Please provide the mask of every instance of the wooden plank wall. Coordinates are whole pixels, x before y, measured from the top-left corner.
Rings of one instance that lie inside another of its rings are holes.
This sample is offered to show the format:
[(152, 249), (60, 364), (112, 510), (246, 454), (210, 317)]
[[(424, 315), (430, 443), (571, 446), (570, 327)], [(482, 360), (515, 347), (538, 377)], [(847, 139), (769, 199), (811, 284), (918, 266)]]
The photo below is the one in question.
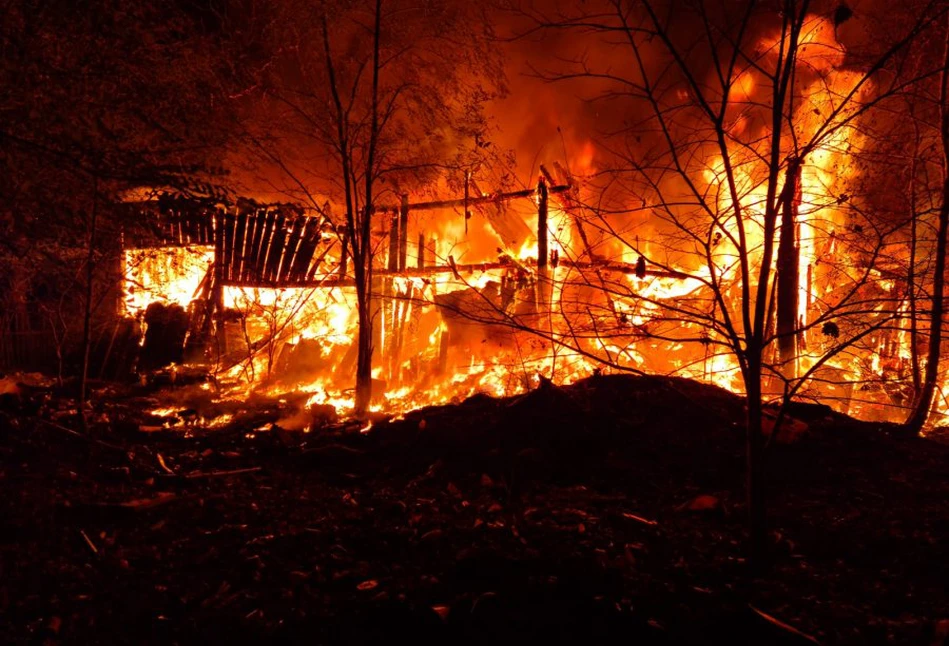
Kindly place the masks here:
[(144, 246), (175, 246), (198, 245), (214, 246), (219, 278), (223, 284), (252, 287), (291, 287), (312, 285), (317, 276), (324, 249), (334, 241), (334, 236), (324, 237), (320, 218), (307, 215), (301, 208), (291, 206), (223, 208), (182, 203), (168, 203), (143, 212), (145, 229), (150, 233), (138, 242)]
[(220, 278), (223, 284), (256, 287), (301, 287), (311, 285), (317, 273), (322, 256), (316, 254), (318, 249), (330, 245), (333, 237), (324, 238), (319, 218), (307, 216), (298, 211), (282, 208), (233, 213), (216, 211), (213, 217), (215, 230), (222, 233), (222, 242), (218, 260), (221, 264)]

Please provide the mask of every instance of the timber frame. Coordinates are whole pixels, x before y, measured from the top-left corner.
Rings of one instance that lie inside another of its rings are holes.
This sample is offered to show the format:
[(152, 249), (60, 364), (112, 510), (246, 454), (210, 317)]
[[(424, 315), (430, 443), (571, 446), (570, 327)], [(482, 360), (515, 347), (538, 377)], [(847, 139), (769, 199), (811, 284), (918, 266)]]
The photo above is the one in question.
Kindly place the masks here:
[[(354, 285), (347, 268), (345, 233), (323, 213), (291, 204), (259, 204), (250, 200), (240, 200), (233, 205), (163, 195), (155, 201), (134, 203), (140, 214), (137, 228), (125, 232), (126, 248), (182, 246), (214, 246), (214, 281), (217, 287), (282, 288), (346, 287)], [(430, 264), (425, 233), (420, 231), (416, 266), (410, 267), (407, 262), (409, 215), (415, 212), (463, 207), (465, 220), (471, 217), (470, 207), (497, 205), (514, 200), (535, 199), (538, 205), (536, 227), (533, 232), (518, 218), (487, 214), (493, 228), (512, 251), (529, 236), (537, 236), (538, 256), (534, 263), (539, 277), (546, 273), (549, 265), (631, 274), (643, 274), (643, 269), (634, 264), (603, 260), (589, 254), (589, 259), (574, 261), (549, 257), (547, 220), (549, 196), (557, 196), (564, 209), (573, 216), (584, 244), (588, 246), (580, 219), (575, 214), (576, 200), (570, 183), (553, 184), (549, 173), (544, 168), (537, 188), (470, 196), (459, 199), (410, 203), (405, 195), (399, 205), (381, 205), (373, 211), (378, 219), (388, 218), (388, 258), (386, 266), (373, 268), (374, 276), (413, 277), (450, 273), (456, 275), (508, 268), (514, 262), (503, 257), (495, 262), (458, 264), (449, 256), (447, 264)], [(338, 244), (343, 250), (336, 268), (320, 271), (321, 264)], [(645, 275), (687, 278), (686, 274), (646, 268)]]

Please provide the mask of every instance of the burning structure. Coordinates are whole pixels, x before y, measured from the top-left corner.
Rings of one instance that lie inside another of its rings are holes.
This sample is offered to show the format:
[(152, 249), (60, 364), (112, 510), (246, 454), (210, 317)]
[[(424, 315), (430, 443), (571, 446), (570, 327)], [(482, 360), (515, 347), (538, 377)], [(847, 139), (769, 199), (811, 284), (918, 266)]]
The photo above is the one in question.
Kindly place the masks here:
[[(599, 256), (584, 231), (575, 189), (567, 182), (556, 183), (546, 169), (537, 189), (491, 194), (480, 193), (473, 181), (462, 199), (401, 204), (377, 209), (374, 246), (379, 249), (373, 270), (373, 333), (379, 401), (396, 410), (486, 390), (498, 395), (524, 390), (539, 371), (554, 379), (589, 374), (595, 367), (595, 356), (580, 346), (570, 353), (551, 324), (565, 289), (564, 273), (634, 276), (639, 280), (673, 274)], [(344, 391), (351, 390), (357, 322), (353, 304), (354, 280), (349, 270), (344, 228), (324, 212), (246, 204), (231, 210), (185, 201), (158, 200), (143, 212), (152, 232), (126, 251), (126, 312), (148, 318), (150, 307), (172, 306), (188, 313), (177, 342), (190, 359), (212, 365), (220, 381), (232, 380), (234, 387), (297, 388), (313, 391), (313, 398), (345, 403)], [(445, 236), (469, 226), (496, 248), (493, 257), (473, 256), (462, 234), (456, 240)], [(587, 251), (576, 254), (568, 241), (575, 231)], [(553, 348), (560, 346), (558, 362), (547, 364)], [(592, 297), (586, 309), (604, 306)]]
[[(195, 626), (215, 640), (246, 628), (336, 644), (339, 621), (357, 634), (403, 621), (441, 633), (440, 643), (498, 642), (540, 625), (548, 641), (590, 642), (563, 618), (576, 615), (653, 643), (705, 643), (723, 615), (727, 642), (765, 630), (814, 642), (789, 624), (848, 643), (945, 637), (945, 478), (944, 416), (949, 410), (944, 354), (946, 252), (949, 245), (949, 3), (915, 0), (896, 10), (876, 2), (615, 0), (481, 3), (384, 1), (129, 3), (13, 0), (0, 29), (3, 121), (0, 125), (0, 370), (0, 424), (0, 571), (0, 617), (24, 616), (31, 638), (89, 640), (111, 621), (114, 634), (138, 635), (124, 618), (155, 614), (146, 641), (185, 642)], [(756, 570), (748, 587), (747, 566), (777, 565), (776, 587)], [(0, 640), (23, 637), (0, 620)], [(774, 495), (771, 524), (765, 522), (765, 491)]]
[[(542, 376), (562, 384), (601, 370), (686, 376), (745, 393), (751, 380), (770, 399), (812, 398), (866, 419), (900, 421), (918, 401), (925, 380), (927, 329), (929, 277), (941, 272), (927, 263), (941, 257), (922, 222), (921, 199), (932, 192), (934, 130), (925, 126), (929, 113), (917, 119), (913, 168), (893, 180), (888, 147), (904, 130), (871, 117), (905, 99), (900, 91), (930, 74), (922, 61), (911, 79), (882, 80), (879, 71), (910, 56), (934, 22), (927, 14), (906, 26), (906, 36), (858, 62), (842, 42), (859, 40), (847, 19), (803, 7), (787, 25), (749, 9), (741, 42), (706, 44), (718, 57), (718, 68), (683, 55), (684, 26), (666, 26), (646, 5), (641, 13), (601, 17), (588, 37), (625, 29), (660, 34), (661, 48), (634, 40), (543, 77), (544, 82), (582, 80), (592, 102), (611, 112), (618, 97), (637, 123), (611, 129), (611, 135), (577, 137), (576, 153), (542, 164), (522, 190), (483, 191), (495, 170), (462, 149), (440, 177), (425, 156), (452, 138), (429, 133), (425, 150), (407, 150), (401, 143), (425, 123), (480, 128), (478, 76), (452, 75), (453, 100), (436, 106), (430, 94), (412, 95), (420, 114), (392, 112), (393, 122), (379, 120), (381, 106), (411, 90), (377, 68), (385, 30), (378, 24), (376, 46), (358, 51), (377, 79), (374, 87), (335, 57), (333, 45), (351, 37), (343, 21), (332, 34), (324, 21), (312, 24), (323, 45), (309, 53), (324, 66), (278, 71), (273, 82), (299, 82), (294, 74), (309, 75), (329, 94), (294, 103), (288, 86), (276, 86), (262, 97), (260, 113), (286, 120), (286, 128), (347, 141), (331, 159), (315, 165), (331, 200), (317, 199), (297, 167), (312, 141), (281, 157), (257, 130), (250, 135), (256, 152), (295, 182), (297, 206), (162, 198), (121, 226), (122, 250), (109, 250), (110, 281), (124, 284), (120, 312), (145, 324), (141, 367), (198, 362), (234, 395), (252, 389), (309, 391), (315, 399), (363, 409), (359, 394), (374, 382), (376, 406), (394, 412), (483, 392), (516, 393)], [(580, 17), (561, 12), (560, 22), (523, 10), (518, 19), (541, 28), (569, 30)], [(596, 71), (614, 57), (626, 58), (639, 70), (629, 75)], [(693, 14), (731, 30), (730, 18), (701, 7)], [(887, 182), (904, 191), (896, 197), (867, 192), (867, 186)], [(429, 51), (413, 51), (411, 63), (434, 62)], [(6, 342), (7, 364), (15, 364), (17, 343)], [(414, 37), (438, 39), (413, 22)], [(447, 120), (460, 109), (474, 121)], [(944, 409), (940, 385), (934, 410)]]

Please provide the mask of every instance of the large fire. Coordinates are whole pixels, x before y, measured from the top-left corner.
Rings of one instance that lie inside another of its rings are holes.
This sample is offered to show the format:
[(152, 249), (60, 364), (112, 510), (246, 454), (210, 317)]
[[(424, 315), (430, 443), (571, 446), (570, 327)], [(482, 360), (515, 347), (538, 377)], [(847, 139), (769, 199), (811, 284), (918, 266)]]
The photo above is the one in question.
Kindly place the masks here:
[[(541, 377), (566, 383), (599, 371), (628, 370), (685, 376), (741, 391), (740, 367), (719, 336), (686, 317), (713, 302), (707, 291), (714, 282), (731, 304), (742, 297), (736, 286), (741, 251), (731, 242), (737, 234), (726, 163), (719, 151), (709, 150), (703, 178), (714, 216), (707, 228), (712, 250), (707, 257), (669, 254), (670, 245), (638, 237), (639, 221), (619, 231), (595, 207), (596, 146), (590, 141), (553, 177), (545, 168), (541, 182), (570, 186), (556, 195), (526, 190), (520, 199), (485, 201), (470, 209), (454, 207), (411, 212), (404, 267), (393, 273), (386, 249), (389, 215), (379, 212), (374, 225), (377, 239), (374, 321), (374, 408), (394, 413), (476, 394), (509, 395), (531, 388)], [(797, 261), (797, 342), (792, 374), (813, 376), (801, 393), (818, 393), (837, 408), (855, 415), (897, 420), (904, 414), (861, 385), (886, 378), (887, 371), (904, 370), (910, 355), (908, 332), (902, 328), (871, 334), (846, 351), (824, 357), (837, 341), (840, 323), (827, 324), (823, 316), (839, 304), (841, 291), (860, 282), (863, 268), (843, 240), (850, 226), (848, 187), (859, 170), (848, 162), (851, 150), (863, 143), (841, 98), (873, 91), (858, 75), (838, 69), (845, 55), (826, 19), (813, 18), (806, 27), (798, 63), (811, 69), (813, 81), (803, 87), (784, 149), (794, 158), (798, 142), (820, 139), (800, 160), (796, 231)], [(210, 365), (225, 397), (244, 397), (248, 391), (307, 393), (309, 405), (331, 405), (343, 413), (352, 409), (357, 320), (354, 289), (340, 270), (340, 244), (320, 258), (319, 271), (306, 287), (226, 285), (222, 290), (223, 307), (232, 315), (216, 319), (216, 339), (201, 359)], [(126, 307), (130, 315), (139, 315), (155, 300), (193, 310), (216, 260), (214, 247), (177, 246), (129, 250), (126, 254)], [(728, 156), (750, 251), (747, 261), (756, 273), (760, 269), (766, 183), (755, 157), (763, 153), (752, 143)], [(731, 87), (730, 134), (738, 140), (749, 134), (751, 113), (765, 84), (752, 66), (739, 72)], [(873, 287), (886, 295), (894, 291), (894, 281), (870, 269)], [(645, 199), (628, 210), (645, 221), (654, 213)], [(542, 246), (537, 223), (544, 199), (547, 239)], [(759, 48), (766, 56), (780, 47), (779, 40), (764, 38)], [(767, 392), (779, 396), (784, 386), (776, 377)], [(539, 248), (546, 248), (546, 265), (539, 263)], [(897, 308), (905, 316), (906, 303), (901, 300)]]

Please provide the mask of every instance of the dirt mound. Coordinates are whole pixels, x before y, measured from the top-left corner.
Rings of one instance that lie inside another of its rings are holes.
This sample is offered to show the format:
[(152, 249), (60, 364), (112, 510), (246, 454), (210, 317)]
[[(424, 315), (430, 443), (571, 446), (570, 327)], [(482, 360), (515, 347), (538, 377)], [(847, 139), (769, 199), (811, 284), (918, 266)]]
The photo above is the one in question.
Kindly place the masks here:
[(0, 641), (7, 643), (208, 643), (228, 640), (291, 643), (377, 643), (381, 640), (470, 644), (546, 641), (553, 643), (738, 644), (812, 643), (785, 627), (789, 625), (826, 643), (928, 643), (946, 618), (949, 518), (949, 446), (898, 436), (892, 427), (864, 424), (810, 406), (794, 412), (811, 430), (796, 444), (770, 446), (767, 465), (773, 569), (756, 578), (744, 564), (744, 407), (741, 397), (682, 379), (601, 375), (561, 388), (548, 383), (517, 398), (474, 397), (460, 404), (423, 409), (357, 434), (349, 425), (306, 434), (263, 430), (254, 416), (236, 418), (227, 429), (202, 429), (198, 420), (180, 432), (127, 433), (114, 414), (97, 424), (94, 438), (82, 435), (69, 416), (45, 419), (40, 411), (67, 408), (52, 402), (38, 411), (18, 404), (0, 415)]

